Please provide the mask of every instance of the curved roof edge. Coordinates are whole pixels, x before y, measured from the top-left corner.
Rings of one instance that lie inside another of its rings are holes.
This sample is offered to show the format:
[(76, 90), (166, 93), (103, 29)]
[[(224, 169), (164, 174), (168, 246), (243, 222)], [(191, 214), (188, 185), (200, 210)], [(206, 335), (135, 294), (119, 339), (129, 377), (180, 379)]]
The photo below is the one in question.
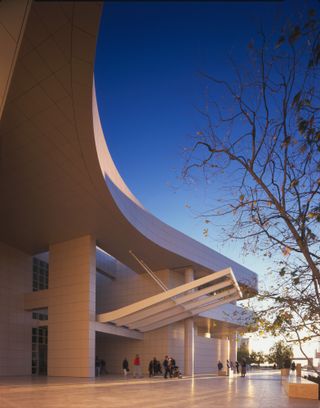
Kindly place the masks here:
[(257, 290), (257, 274), (165, 224), (144, 209), (128, 188), (117, 171), (107, 147), (101, 125), (95, 92), (93, 76), (95, 55), (101, 9), (101, 2), (76, 2), (33, 2), (24, 33), (0, 124), (0, 136), (2, 143), (0, 185), (4, 198), (0, 203), (0, 239), (31, 254), (47, 250), (50, 244), (89, 234), (95, 237), (99, 246), (132, 269), (141, 272), (140, 268), (130, 254), (130, 249), (154, 270), (179, 268), (191, 266), (205, 274), (231, 267), (239, 283)]
[(94, 134), (98, 159), (105, 182), (115, 202), (125, 218), (141, 233), (151, 241), (173, 253), (182, 256), (188, 261), (187, 264), (199, 266), (212, 271), (217, 271), (229, 267), (231, 267), (240, 283), (257, 290), (257, 275), (252, 271), (239, 264), (210, 248), (193, 239), (163, 222), (146, 210), (126, 185), (114, 163), (106, 142), (101, 123), (95, 89), (95, 83), (94, 81), (92, 102), (93, 104), (93, 120)]

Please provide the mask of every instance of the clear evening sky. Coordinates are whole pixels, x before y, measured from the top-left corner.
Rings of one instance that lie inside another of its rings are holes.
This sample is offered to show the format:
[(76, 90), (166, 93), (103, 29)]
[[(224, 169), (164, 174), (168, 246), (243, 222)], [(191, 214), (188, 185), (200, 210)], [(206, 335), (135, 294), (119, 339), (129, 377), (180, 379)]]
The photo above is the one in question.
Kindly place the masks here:
[[(259, 273), (266, 269), (267, 265), (253, 256), (244, 258), (241, 254), (240, 245), (221, 246), (218, 240), (203, 237), (203, 223), (193, 214), (209, 208), (214, 184), (206, 191), (203, 186), (185, 187), (179, 178), (183, 164), (183, 148), (191, 144), (188, 135), (197, 132), (202, 120), (196, 108), (203, 106), (206, 83), (199, 73), (206, 72), (226, 80), (231, 79), (230, 56), (240, 64), (245, 66), (249, 41), (257, 37), (257, 31), (262, 27), (268, 32), (275, 28), (277, 33), (283, 22), (292, 15), (304, 8), (320, 9), (318, 1), (287, 0), (283, 1), (221, 1), (202, 2), (112, 1), (105, 2), (97, 51), (95, 75), (100, 114), (107, 142), (120, 173), (131, 190), (148, 210), (168, 224), (245, 265)], [(210, 229), (210, 237), (217, 238), (215, 229)]]
[[(262, 25), (267, 32), (275, 28), (275, 33), (287, 18), (304, 8), (313, 8), (319, 10), (319, 1), (287, 0), (280, 2), (273, 1), (221, 2), (167, 2), (146, 1), (136, 2), (105, 2), (96, 57), (95, 77), (100, 114), (107, 142), (120, 173), (131, 190), (148, 210), (168, 224), (241, 263), (262, 275), (271, 264), (253, 256), (242, 257), (240, 245), (221, 246), (218, 239), (205, 238), (202, 233), (204, 225), (193, 215), (208, 208), (214, 183), (206, 192), (202, 186), (186, 187), (179, 179), (183, 163), (183, 148), (190, 145), (189, 135), (194, 134), (201, 126), (201, 118), (196, 108), (203, 106), (206, 83), (198, 72), (205, 72), (227, 80), (231, 79), (230, 56), (242, 66), (246, 64), (246, 55), (248, 43), (255, 38)], [(253, 341), (253, 349), (267, 351), (274, 340), (267, 338)], [(215, 238), (215, 231), (210, 229), (211, 237)], [(316, 345), (310, 345), (311, 355)], [(218, 188), (213, 196), (219, 194)]]

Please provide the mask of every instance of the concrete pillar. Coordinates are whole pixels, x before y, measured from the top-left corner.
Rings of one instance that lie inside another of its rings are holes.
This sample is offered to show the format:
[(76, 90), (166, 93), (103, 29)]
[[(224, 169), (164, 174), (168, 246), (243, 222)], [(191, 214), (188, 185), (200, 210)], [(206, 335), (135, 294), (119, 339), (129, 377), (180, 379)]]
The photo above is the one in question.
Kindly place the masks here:
[(220, 356), (219, 358), (223, 364), (225, 371), (227, 368), (227, 359), (229, 359), (229, 344), (228, 339), (227, 337), (223, 337), (219, 339), (220, 347)]
[(31, 343), (32, 335), (32, 313), (24, 310), (24, 294), (32, 291), (32, 257), (24, 253), (17, 249), (0, 242), (0, 346), (0, 376), (31, 375), (31, 353), (32, 347)]
[[(194, 322), (192, 317), (185, 320), (184, 325), (184, 371), (185, 375), (194, 375)], [(194, 280), (194, 272), (192, 268), (187, 268), (185, 271), (185, 284)]]
[(231, 335), (229, 338), (229, 360), (233, 362), (234, 363), (237, 359), (237, 334), (236, 332), (232, 334)]
[(31, 2), (27, 0), (11, 1), (6, 1), (1, 2), (1, 11), (0, 38), (1, 48), (0, 53), (1, 65), (0, 88), (0, 118), (1, 118), (6, 99), (18, 54), (25, 28), (31, 6)]
[(301, 371), (302, 373), (302, 368), (300, 363), (299, 362), (296, 366), (296, 375), (297, 377), (301, 377), (302, 376)]
[(49, 286), (50, 294), (48, 312), (48, 376), (60, 376), (91, 377), (95, 376), (95, 330), (94, 326), (95, 318), (96, 263), (96, 248), (95, 241), (90, 235), (72, 240), (51, 245), (49, 255)]

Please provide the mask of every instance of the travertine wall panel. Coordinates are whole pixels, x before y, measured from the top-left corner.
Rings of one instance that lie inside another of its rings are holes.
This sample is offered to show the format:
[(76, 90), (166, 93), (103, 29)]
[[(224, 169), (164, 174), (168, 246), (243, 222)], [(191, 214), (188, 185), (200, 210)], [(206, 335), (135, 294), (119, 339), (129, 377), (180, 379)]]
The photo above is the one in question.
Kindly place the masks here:
[(24, 293), (32, 291), (32, 257), (2, 243), (0, 243), (0, 342), (0, 375), (27, 375), (31, 374), (31, 350), (32, 328), (32, 313), (24, 311)]
[(169, 325), (169, 344), (168, 351), (169, 355), (173, 357), (176, 361), (176, 363), (179, 367), (179, 370), (184, 374), (184, 347), (185, 341), (184, 343), (185, 338), (184, 321)]
[[(148, 297), (162, 292), (162, 289), (158, 285), (147, 273), (143, 274), (138, 274), (116, 260), (105, 263), (104, 268), (115, 276), (115, 280), (112, 280), (100, 274), (97, 274), (97, 313), (107, 312), (130, 304)], [(158, 277), (168, 286), (169, 274), (169, 270), (164, 270), (155, 272)], [(101, 265), (101, 260), (99, 262)]]
[(142, 372), (146, 375), (148, 371), (148, 367), (149, 361), (155, 357), (162, 362), (166, 354), (170, 354), (168, 351), (168, 329), (167, 327), (150, 332), (144, 334), (144, 340), (135, 340), (114, 336), (101, 334), (97, 334), (96, 353), (98, 356), (106, 361), (106, 366), (109, 373), (122, 373), (122, 362), (125, 356), (128, 358), (130, 371), (133, 367), (133, 360), (136, 354), (139, 354), (141, 358), (141, 362)]
[(95, 332), (94, 328), (95, 314), (95, 298), (96, 280), (95, 241), (90, 235), (50, 246), (49, 261), (50, 268), (49, 281), (49, 290), (50, 294), (48, 312), (49, 339), (48, 344), (48, 376), (66, 376), (87, 377), (94, 376), (95, 346)]
[(219, 358), (223, 363), (225, 368), (226, 366), (227, 359), (231, 360), (230, 359), (230, 352), (229, 341), (227, 337), (219, 339), (219, 345), (220, 345), (219, 349), (220, 355), (219, 353)]
[[(185, 374), (184, 360), (185, 348), (185, 322), (181, 321), (155, 331), (144, 333), (144, 340), (139, 341), (101, 334), (97, 334), (97, 355), (106, 361), (108, 369), (111, 373), (121, 373), (121, 361), (127, 356), (131, 365), (136, 352), (141, 355), (143, 370), (147, 372), (148, 363), (155, 355), (161, 362), (166, 354), (175, 358), (181, 372)], [(115, 276), (114, 280), (97, 273), (97, 313), (113, 310), (161, 292), (161, 290), (148, 274), (137, 274), (122, 264), (110, 257), (102, 257), (98, 260), (101, 269)], [(194, 350), (195, 354), (195, 373), (211, 373), (217, 371), (217, 362), (220, 358), (225, 366), (228, 358), (228, 339), (210, 339), (200, 336), (195, 336)], [(183, 284), (185, 280), (184, 274), (180, 271), (163, 270), (156, 272), (158, 277), (170, 288)]]
[(18, 52), (23, 34), (26, 20), (27, 18), (31, 2), (27, 0), (14, 1), (10, 0), (4, 0), (0, 2), (0, 58), (1, 62), (0, 79), (0, 118), (2, 113), (9, 87)]
[[(143, 371), (147, 373), (148, 364), (151, 359), (155, 357), (162, 362), (166, 354), (174, 357), (179, 366), (183, 371), (184, 337), (184, 327), (182, 322), (153, 331), (144, 333), (144, 340), (140, 341), (122, 338), (114, 336), (99, 334), (97, 336), (97, 355), (106, 361), (108, 371), (114, 373), (121, 373), (121, 363), (124, 357), (128, 357), (132, 369), (132, 362), (136, 353), (140, 354), (141, 358)], [(97, 273), (97, 313), (113, 310), (153, 295), (161, 293), (161, 289), (148, 274), (137, 274), (119, 262), (115, 261), (105, 260), (104, 266), (100, 258), (99, 263), (100, 267), (111, 274), (115, 275), (115, 281)], [(174, 272), (167, 270), (155, 272), (165, 285), (171, 288), (176, 286), (184, 282), (184, 276), (179, 272)]]
[(225, 362), (220, 357), (220, 340), (213, 338), (208, 338), (200, 336), (195, 336), (195, 374), (206, 373), (213, 373), (217, 371), (217, 363), (220, 358), (225, 366)]

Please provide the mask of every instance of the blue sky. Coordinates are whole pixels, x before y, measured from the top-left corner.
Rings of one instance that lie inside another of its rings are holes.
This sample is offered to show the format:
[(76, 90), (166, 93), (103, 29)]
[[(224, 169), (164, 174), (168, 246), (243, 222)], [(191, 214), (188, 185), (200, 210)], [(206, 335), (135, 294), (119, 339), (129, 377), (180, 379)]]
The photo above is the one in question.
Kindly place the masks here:
[[(168, 224), (258, 272), (262, 272), (269, 265), (251, 256), (244, 258), (238, 245), (221, 246), (216, 238), (219, 231), (210, 230), (211, 237), (205, 238), (202, 233), (204, 226), (194, 215), (210, 206), (209, 198), (218, 196), (219, 190), (204, 190), (202, 185), (190, 187), (183, 184), (179, 178), (183, 164), (183, 147), (190, 145), (190, 135), (195, 133), (201, 125), (201, 118), (195, 107), (202, 107), (206, 85), (199, 72), (206, 72), (225, 79), (231, 79), (230, 56), (244, 66), (246, 62), (246, 51), (249, 41), (254, 38), (261, 25), (267, 30), (280, 24), (294, 9), (298, 10), (306, 2), (293, 0), (281, 2), (268, 1), (242, 2), (146, 2), (105, 2), (97, 51), (95, 75), (100, 115), (107, 142), (120, 173), (131, 190), (148, 210)], [(320, 4), (313, 1), (311, 5)]]

